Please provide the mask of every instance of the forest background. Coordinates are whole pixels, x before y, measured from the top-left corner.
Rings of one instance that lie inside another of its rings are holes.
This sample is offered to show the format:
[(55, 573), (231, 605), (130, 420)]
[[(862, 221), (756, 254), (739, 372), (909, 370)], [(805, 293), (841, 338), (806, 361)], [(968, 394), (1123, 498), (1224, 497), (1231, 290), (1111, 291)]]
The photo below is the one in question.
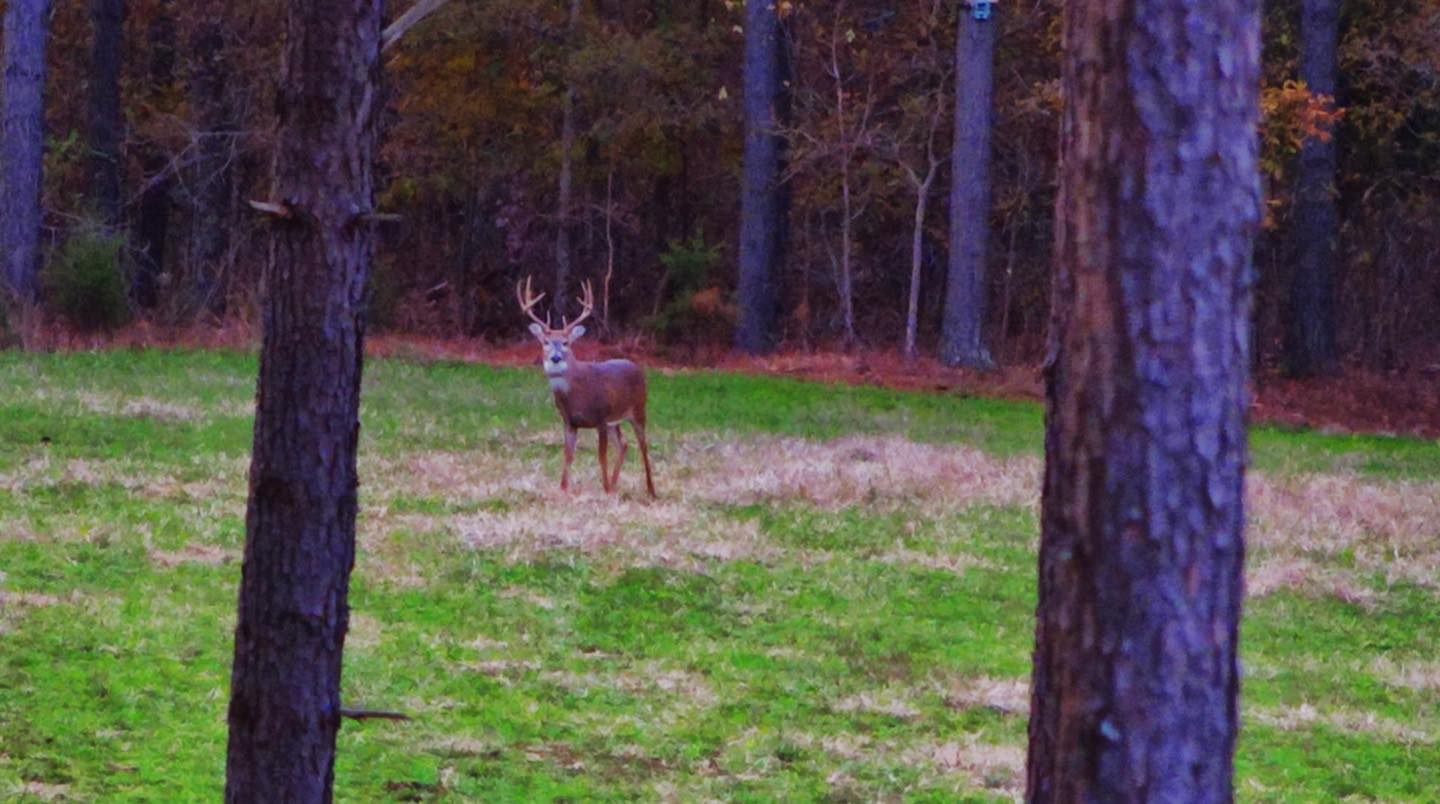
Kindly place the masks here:
[[(533, 274), (543, 289), (593, 280), (606, 334), (636, 336), (674, 354), (732, 342), (735, 324), (743, 132), (744, 6), (718, 0), (551, 2), (454, 0), (412, 30), (387, 54), (378, 206), (401, 219), (383, 227), (371, 301), (371, 329), (428, 336), (509, 339), (520, 334), (512, 293), (517, 278)], [(160, 327), (254, 321), (269, 224), (247, 202), (268, 199), (281, 14), (275, 0), (59, 0), (51, 10), (45, 119), (42, 294), (50, 320), (93, 331), (138, 321)], [(783, 346), (896, 348), (904, 341), (917, 187), (913, 177), (937, 162), (921, 239), (918, 345), (934, 355), (941, 330), (951, 236), (948, 156), (954, 131), (957, 3), (782, 2), (789, 111), (783, 176), (790, 228), (778, 274), (777, 341)], [(1337, 149), (1334, 305), (1327, 315), (1343, 363), (1387, 371), (1432, 367), (1440, 271), (1440, 9), (1424, 0), (1361, 0), (1340, 3), (1335, 96), (1312, 94), (1300, 77), (1301, 3), (1266, 3), (1263, 143), (1268, 215), (1256, 252), (1256, 353), (1261, 369), (1280, 366), (1297, 277), (1295, 203), (1298, 156), (1305, 141), (1332, 141)], [(1039, 359), (1048, 317), (1059, 100), (1059, 1), (997, 4), (985, 332), (998, 361), (1013, 364)]]

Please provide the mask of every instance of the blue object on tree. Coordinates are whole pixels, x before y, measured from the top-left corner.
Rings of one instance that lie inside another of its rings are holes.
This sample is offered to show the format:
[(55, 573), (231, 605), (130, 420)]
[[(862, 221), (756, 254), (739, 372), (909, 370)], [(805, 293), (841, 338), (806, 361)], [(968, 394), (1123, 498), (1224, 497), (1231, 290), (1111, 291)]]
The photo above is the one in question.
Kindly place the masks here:
[(992, 11), (993, 2), (990, 0), (975, 0), (971, 5), (973, 19), (982, 21), (990, 19)]

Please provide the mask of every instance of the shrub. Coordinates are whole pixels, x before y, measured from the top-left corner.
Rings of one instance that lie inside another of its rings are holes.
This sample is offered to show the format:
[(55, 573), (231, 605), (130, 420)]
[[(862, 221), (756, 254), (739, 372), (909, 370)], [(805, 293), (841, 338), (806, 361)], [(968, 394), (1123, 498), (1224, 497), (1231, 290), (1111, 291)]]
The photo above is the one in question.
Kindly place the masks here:
[(113, 329), (126, 322), (130, 314), (125, 277), (121, 265), (122, 238), (97, 228), (85, 227), (73, 233), (52, 259), (43, 276), (44, 287), (51, 307), (74, 327), (88, 331)]
[(726, 303), (723, 291), (714, 284), (713, 272), (721, 259), (720, 247), (706, 242), (703, 233), (697, 232), (688, 241), (670, 240), (667, 252), (659, 257), (665, 271), (668, 301), (650, 323), (661, 342), (671, 343), (681, 340), (726, 340), (734, 317), (733, 308)]

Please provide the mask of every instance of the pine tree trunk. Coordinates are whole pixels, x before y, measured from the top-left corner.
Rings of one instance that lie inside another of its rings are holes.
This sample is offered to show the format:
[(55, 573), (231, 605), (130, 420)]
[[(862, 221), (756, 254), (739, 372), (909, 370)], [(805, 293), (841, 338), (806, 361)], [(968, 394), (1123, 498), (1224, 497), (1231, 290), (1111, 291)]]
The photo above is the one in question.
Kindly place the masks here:
[(105, 225), (113, 227), (120, 223), (121, 209), (121, 118), (120, 87), (124, 42), (125, 0), (92, 0), (91, 8), (93, 29), (92, 58), (90, 69), (89, 143), (91, 166), (91, 192), (96, 214)]
[(229, 801), (329, 801), (332, 794), (343, 646), (348, 623), (348, 583), (354, 558), (357, 503), (356, 457), (363, 348), (362, 301), (372, 262), (373, 238), (367, 217), (374, 200), (372, 177), (380, 72), (381, 0), (292, 0), (289, 7), (274, 170), (274, 194), (292, 213), (276, 221), (264, 277), (262, 348), (230, 706), (226, 796)]
[(0, 251), (5, 262), (5, 275), (10, 289), (19, 300), (28, 303), (38, 299), (39, 288), (44, 132), (44, 97), (50, 0), (8, 0), (4, 19), (4, 86), (0, 98)]
[(1027, 794), (1030, 801), (1231, 801), (1239, 680), (1237, 653), (1242, 594), (1246, 387), (1253, 243), (1261, 208), (1257, 141), (1260, 21), (1258, 0), (1098, 0), (1067, 5), (1056, 268), (1047, 386), (1046, 458)]
[(198, 140), (191, 184), (192, 199), (190, 268), (192, 272), (190, 287), (195, 308), (218, 315), (224, 313), (226, 297), (223, 280), (230, 243), (229, 237), (231, 196), (236, 166), (235, 151), (236, 117), (230, 92), (230, 49), (228, 5), (220, 0), (199, 0), (190, 12), (193, 23), (189, 38), (189, 72), (188, 93)]
[[(174, 183), (168, 172), (168, 155), (156, 144), (147, 144), (140, 153), (140, 162), (146, 186), (141, 198), (136, 229), (139, 251), (131, 292), (139, 307), (153, 309), (159, 301), (159, 277), (165, 267), (171, 205), (171, 193)], [(150, 90), (160, 95), (166, 94), (172, 89), (176, 54), (176, 34), (172, 0), (158, 0), (148, 34), (151, 44), (151, 59), (149, 68)]]
[(781, 180), (784, 161), (784, 139), (781, 130), (788, 115), (788, 93), (784, 85), (787, 72), (783, 27), (775, 0), (746, 0), (744, 76), (745, 147), (742, 177), (741, 223), (739, 258), (739, 319), (736, 334), (736, 348), (757, 355), (775, 347), (778, 304), (778, 274), (783, 263), (788, 222), (788, 206)]
[(989, 174), (993, 109), (993, 68), (997, 19), (976, 20), (968, 8), (960, 9), (956, 47), (956, 100), (950, 202), (950, 258), (942, 329), (941, 360), (948, 365), (988, 370), (995, 366), (986, 341), (985, 322), (987, 313), (986, 280), (991, 194)]
[[(1336, 144), (1333, 138), (1323, 141), (1313, 137), (1304, 144), (1299, 157), (1294, 217), (1296, 263), (1291, 288), (1286, 368), (1294, 376), (1310, 376), (1332, 373), (1337, 368), (1335, 302), (1336, 243), (1338, 235), (1338, 220), (1334, 192), (1337, 170)], [(1302, 0), (1300, 76), (1313, 93), (1334, 96), (1337, 68), (1339, 0)]]
[[(576, 131), (574, 108), (574, 83), (567, 77), (562, 103), (561, 163), (558, 192), (557, 227), (555, 255), (556, 261), (556, 277), (553, 298), (553, 309), (563, 312), (567, 303), (571, 269), (571, 225), (573, 186), (573, 168)], [(574, 38), (577, 34), (581, 9), (580, 0), (571, 0), (567, 36), (574, 45)]]

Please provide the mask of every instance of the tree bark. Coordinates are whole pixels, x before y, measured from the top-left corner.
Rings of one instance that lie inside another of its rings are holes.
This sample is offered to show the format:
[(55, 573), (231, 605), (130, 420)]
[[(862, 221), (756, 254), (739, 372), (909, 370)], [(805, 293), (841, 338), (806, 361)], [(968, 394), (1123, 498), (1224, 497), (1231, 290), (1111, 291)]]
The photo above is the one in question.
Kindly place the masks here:
[[(146, 144), (141, 151), (140, 162), (146, 185), (141, 197), (136, 232), (140, 250), (132, 285), (132, 294), (137, 304), (144, 309), (155, 308), (159, 299), (159, 276), (164, 272), (171, 205), (171, 193), (174, 183), (168, 164), (168, 155), (157, 144)], [(172, 0), (158, 0), (149, 32), (152, 50), (149, 71), (151, 90), (162, 96), (170, 91), (175, 79), (176, 33)]]
[(228, 4), (217, 0), (197, 0), (192, 12), (193, 25), (188, 38), (189, 52), (188, 94), (193, 111), (197, 152), (192, 181), (191, 251), (190, 258), (192, 274), (190, 288), (195, 308), (219, 315), (224, 313), (226, 297), (223, 281), (230, 246), (231, 200), (236, 158), (236, 115), (229, 85), (231, 69)]
[(0, 199), (0, 254), (4, 255), (6, 279), (13, 294), (23, 303), (38, 301), (39, 287), (44, 131), (44, 95), (50, 0), (10, 0), (6, 6), (4, 21), (4, 86), (0, 104)]
[(736, 348), (751, 354), (765, 353), (775, 348), (778, 305), (778, 274), (783, 263), (788, 229), (788, 204), (782, 178), (784, 163), (784, 141), (781, 129), (788, 115), (788, 93), (784, 84), (788, 70), (783, 29), (776, 0), (746, 0), (744, 75), (744, 113), (745, 149), (743, 162), (739, 260), (739, 317), (736, 335)]
[(1246, 387), (1253, 244), (1261, 209), (1257, 142), (1260, 20), (1258, 0), (1095, 0), (1066, 6), (1060, 184), (1051, 342), (1046, 362), (1047, 408), (1039, 598), (1029, 741), (1028, 798), (1032, 801), (1231, 801), (1239, 684), (1237, 652), (1242, 593)]
[[(574, 115), (574, 97), (575, 93), (573, 81), (567, 75), (562, 107), (561, 160), (558, 192), (557, 227), (555, 252), (556, 264), (556, 276), (553, 300), (553, 308), (563, 312), (567, 301), (571, 270), (571, 217), (573, 190), (573, 167), (576, 130)], [(577, 34), (582, 0), (571, 0), (569, 12), (567, 39), (573, 45)]]
[(226, 798), (230, 801), (329, 801), (332, 796), (343, 648), (348, 622), (348, 584), (354, 557), (357, 502), (356, 461), (363, 348), (362, 301), (372, 262), (373, 163), (380, 92), (381, 0), (292, 0), (289, 6), (274, 169), (274, 192), (289, 214), (276, 220), (264, 277), (261, 358), (229, 719)]
[[(1334, 139), (1311, 138), (1303, 144), (1298, 163), (1294, 227), (1296, 262), (1291, 288), (1286, 360), (1288, 372), (1298, 377), (1332, 374), (1337, 364), (1335, 305), (1336, 242), (1338, 235), (1338, 218), (1334, 196), (1337, 167), (1337, 153)], [(1301, 7), (1301, 43), (1300, 76), (1314, 94), (1334, 96), (1336, 86), (1339, 9), (1339, 0), (1303, 0)]]
[(993, 109), (993, 68), (997, 19), (976, 20), (969, 8), (960, 8), (956, 47), (956, 100), (950, 202), (950, 254), (942, 332), (941, 357), (944, 364), (987, 370), (995, 366), (985, 335), (987, 308), (986, 278), (991, 194), (989, 171)]
[[(848, 145), (843, 153), (841, 166), (842, 202), (841, 206), (839, 291), (844, 335), (844, 345), (847, 350), (853, 348), (857, 341), (854, 323), (853, 258), (852, 232), (854, 219), (851, 182), (851, 163), (853, 151)], [(843, 106), (840, 119), (843, 125)]]
[(916, 199), (911, 244), (911, 271), (908, 294), (904, 348), (904, 355), (907, 361), (914, 360), (917, 355), (917, 344), (920, 290), (922, 277), (924, 227), (931, 186), (938, 171), (938, 166), (932, 158), (928, 174), (921, 181), (917, 174), (911, 174), (911, 183), (916, 193)]
[(108, 227), (116, 227), (120, 222), (122, 201), (121, 120), (120, 84), (124, 45), (125, 0), (92, 0), (91, 11), (93, 31), (92, 58), (90, 67), (89, 140), (92, 202), (96, 216)]

